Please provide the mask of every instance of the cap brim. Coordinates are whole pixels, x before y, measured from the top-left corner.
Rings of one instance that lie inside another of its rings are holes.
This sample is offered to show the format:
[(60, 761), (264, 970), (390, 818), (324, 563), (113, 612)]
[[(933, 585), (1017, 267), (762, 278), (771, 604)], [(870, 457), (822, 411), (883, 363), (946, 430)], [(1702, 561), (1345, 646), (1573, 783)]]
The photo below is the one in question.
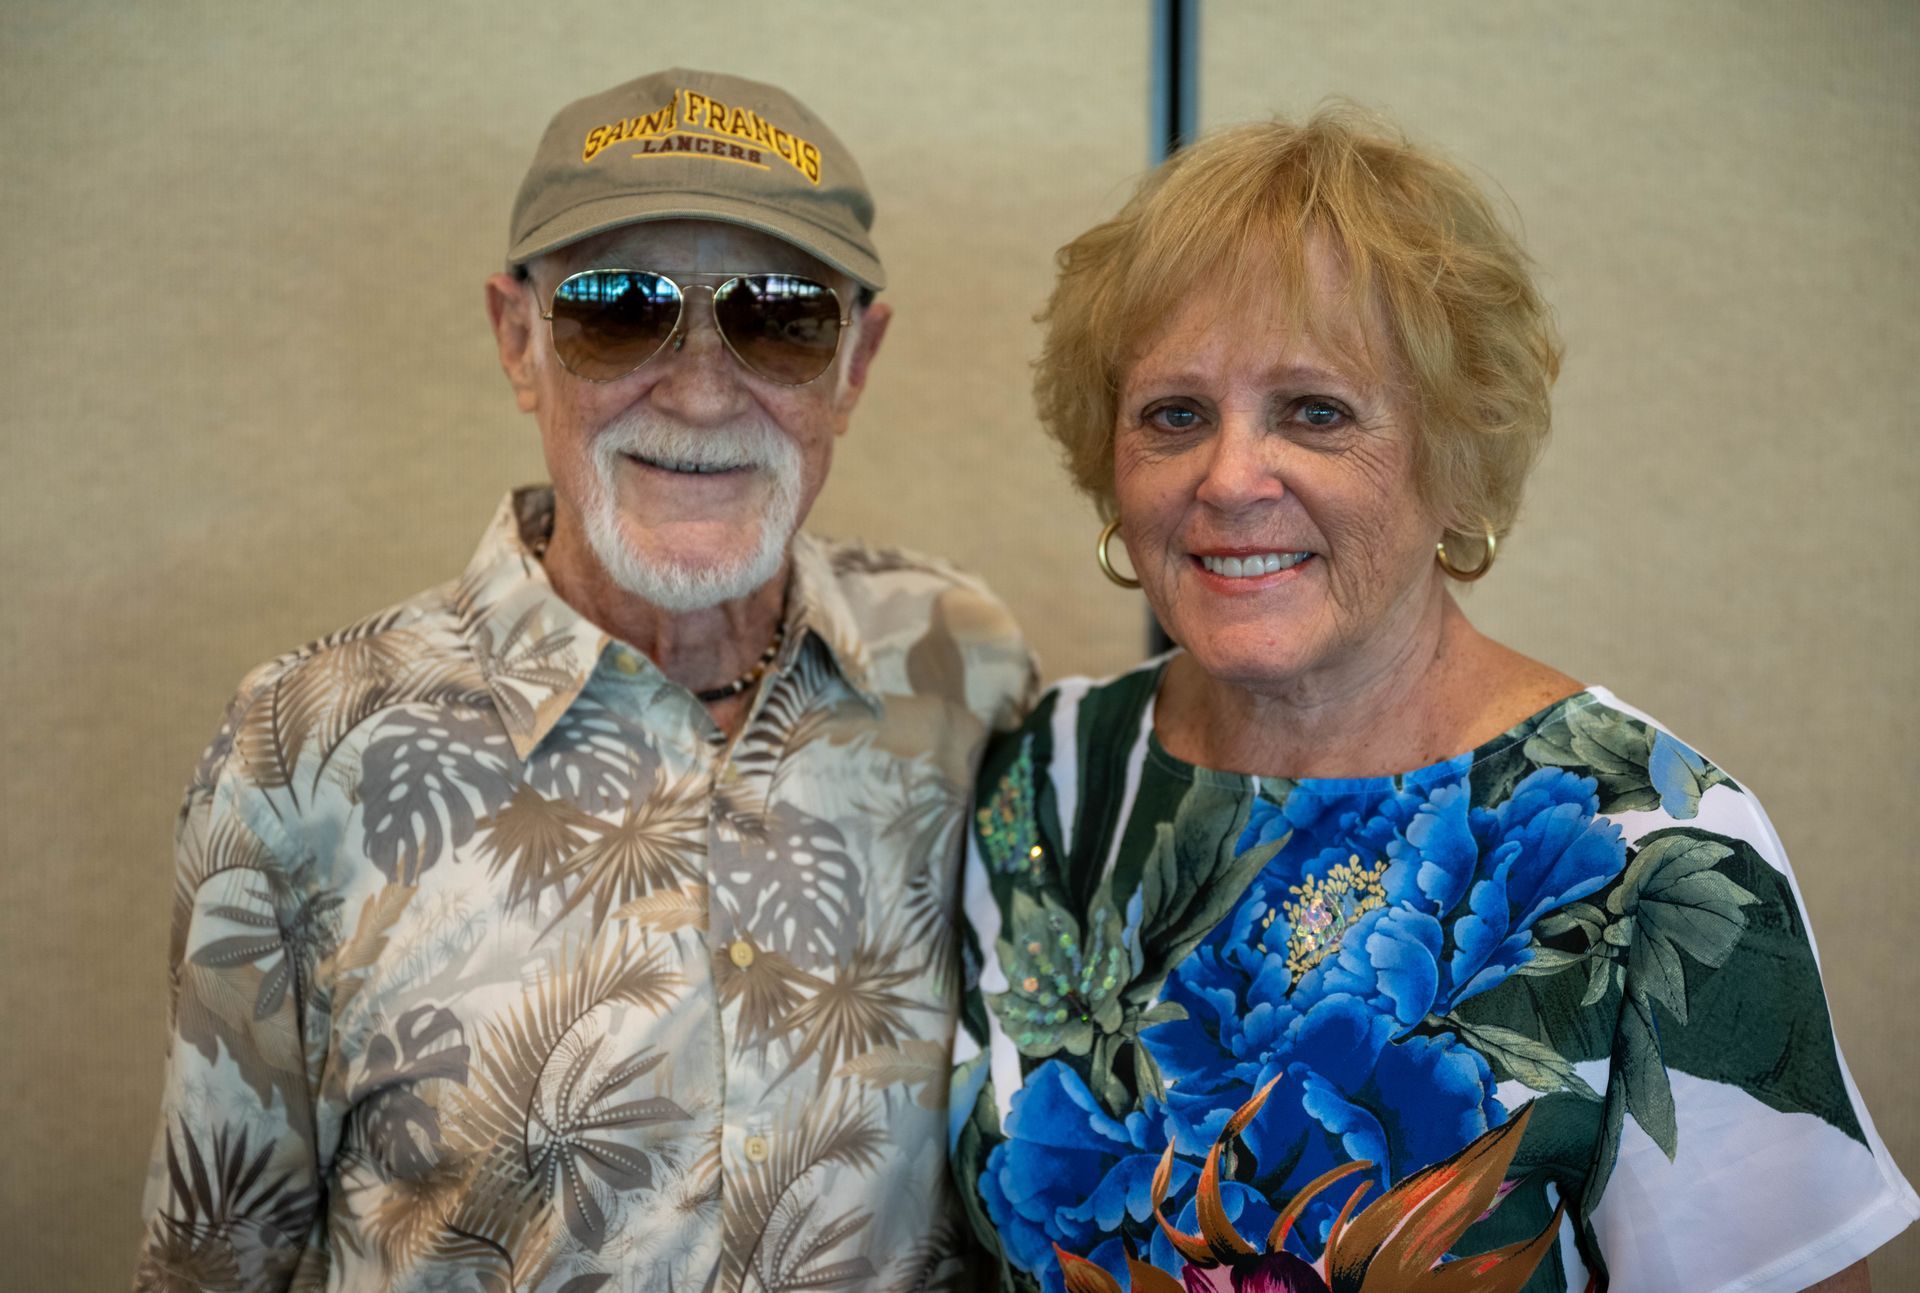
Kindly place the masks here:
[(784, 210), (776, 210), (755, 202), (712, 195), (672, 193), (616, 195), (582, 203), (556, 215), (524, 236), (509, 250), (508, 267), (519, 267), (530, 260), (596, 234), (635, 223), (678, 218), (712, 220), (761, 231), (789, 243), (853, 278), (859, 285), (877, 292), (885, 287), (885, 273), (874, 250)]

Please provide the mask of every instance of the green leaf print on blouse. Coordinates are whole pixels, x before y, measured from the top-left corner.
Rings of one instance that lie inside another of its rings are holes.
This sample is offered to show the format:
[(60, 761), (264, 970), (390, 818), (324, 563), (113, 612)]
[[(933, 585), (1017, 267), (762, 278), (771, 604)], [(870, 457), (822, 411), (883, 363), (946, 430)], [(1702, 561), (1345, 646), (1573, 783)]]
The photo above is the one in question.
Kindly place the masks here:
[(1474, 1025), (1450, 1016), (1438, 1022), (1456, 1032), (1462, 1040), (1481, 1054), (1492, 1066), (1532, 1089), (1543, 1092), (1568, 1091), (1587, 1099), (1598, 1100), (1601, 1096), (1577, 1072), (1569, 1060), (1547, 1044), (1512, 1029), (1496, 1025)]
[[(1251, 811), (1253, 793), (1195, 781), (1180, 798), (1171, 822), (1157, 823), (1153, 845), (1127, 906), (1131, 977), (1122, 990), (1121, 1021), (1096, 1040), (1089, 1069), (1090, 1086), (1115, 1113), (1130, 1108), (1137, 1095), (1162, 1092), (1166, 1085), (1158, 1062), (1138, 1038), (1145, 1029), (1187, 1017), (1182, 1005), (1158, 1000), (1165, 978), (1234, 908), (1253, 879), (1288, 841), (1286, 837), (1236, 853), (1234, 849)], [(1119, 1077), (1121, 1051), (1131, 1049), (1131, 1089)], [(1222, 820), (1232, 821), (1232, 830), (1221, 836), (1215, 830)], [(1101, 892), (1113, 886), (1111, 876)]]
[[(1560, 941), (1542, 948), (1520, 974), (1534, 977), (1584, 972), (1586, 985), (1579, 1002), (1583, 1008), (1598, 1004), (1611, 988), (1625, 994), (1613, 1051), (1628, 1111), (1670, 1158), (1676, 1153), (1678, 1133), (1671, 1090), (1652, 1003), (1657, 1001), (1681, 1026), (1689, 1022), (1688, 987), (1682, 953), (1701, 966), (1718, 969), (1728, 963), (1746, 927), (1745, 908), (1758, 902), (1754, 895), (1714, 867), (1734, 854), (1731, 844), (1701, 832), (1677, 829), (1653, 834), (1632, 851), (1620, 880), (1604, 894), (1601, 904), (1578, 902), (1540, 922), (1539, 935)], [(1471, 1034), (1467, 1039), (1485, 1052), (1490, 1062), (1535, 1089), (1548, 1090), (1533, 1079), (1544, 1075), (1537, 1066), (1512, 1067), (1506, 1054), (1485, 1049)]]
[[(1161, 822), (1141, 879), (1138, 947), (1148, 949), (1135, 986), (1156, 995), (1164, 978), (1235, 908), (1249, 883), (1288, 842), (1287, 835), (1235, 854), (1237, 843), (1249, 817), (1253, 799), (1250, 789), (1230, 789), (1197, 780), (1182, 797), (1171, 823)], [(1232, 823), (1224, 833), (1219, 829), (1222, 822)]]
[[(1024, 747), (978, 820), (991, 867), (1012, 878), (1007, 920), (997, 950), (1010, 987), (989, 1000), (1023, 1055), (1039, 1061), (1061, 1052), (1084, 1058), (1091, 1086), (1111, 1110), (1128, 1109), (1139, 1092), (1160, 1092), (1165, 1084), (1157, 1063), (1138, 1040), (1142, 1030), (1185, 1017), (1181, 1006), (1156, 1000), (1167, 975), (1235, 907), (1247, 885), (1286, 842), (1285, 837), (1235, 854), (1235, 843), (1253, 804), (1251, 791), (1195, 782), (1182, 796), (1170, 822), (1161, 822), (1138, 881), (1123, 903), (1116, 900), (1112, 875), (1101, 880), (1083, 917), (1076, 915), (1055, 886), (1039, 887), (1051, 875), (1033, 821), (1030, 743)], [(1217, 829), (1223, 820), (1233, 824), (1224, 836)]]
[(1009, 921), (999, 949), (1010, 989), (993, 997), (991, 1002), (1023, 1054), (1042, 1059), (1063, 1050), (1073, 1055), (1089, 1054), (1096, 1031), (1112, 1032), (1121, 1025), (1120, 988), (1129, 976), (1130, 965), (1120, 920), (1110, 903), (1102, 900), (1088, 913), (1085, 925), (1050, 895), (1017, 888), (1012, 895)]
[[(1742, 909), (1757, 902), (1755, 896), (1712, 868), (1733, 852), (1729, 846), (1714, 840), (1677, 832), (1655, 836), (1634, 854), (1620, 884), (1607, 897), (1607, 910), (1617, 917), (1609, 929), (1625, 926), (1627, 990), (1655, 998), (1684, 1024), (1688, 1020), (1686, 986), (1680, 955), (1682, 951), (1703, 965), (1718, 968), (1727, 962), (1747, 925)], [(1609, 947), (1621, 940), (1602, 936)]]
[(1593, 778), (1599, 786), (1599, 812), (1607, 814), (1660, 808), (1681, 821), (1696, 817), (1702, 795), (1713, 785), (1734, 784), (1722, 771), (1667, 734), (1606, 705), (1567, 705), (1525, 741), (1524, 756), (1535, 765), (1562, 767)]
[[(1774, 1109), (1815, 1114), (1857, 1139), (1862, 1135), (1850, 1106), (1832, 1096), (1840, 1088), (1831, 1046), (1807, 1044), (1806, 1033), (1830, 1031), (1803, 923), (1782, 878), (1742, 840), (1685, 827), (1656, 831), (1638, 842), (1618, 883), (1591, 901), (1573, 904), (1540, 921), (1535, 959), (1516, 978), (1461, 1010), (1472, 1028), (1505, 1027), (1575, 1060), (1611, 1056), (1616, 1079), (1607, 1114), (1616, 1136), (1620, 1117), (1627, 1112), (1670, 1157), (1678, 1144), (1669, 1074), (1673, 1070), (1741, 1087)], [(1604, 1040), (1583, 1024), (1616, 992), (1620, 1001), (1615, 1035)], [(1503, 1064), (1504, 1056), (1486, 1051), (1497, 1072), (1532, 1085), (1527, 1074)]]
[(1022, 736), (1018, 754), (986, 804), (975, 813), (978, 836), (988, 865), (995, 874), (1009, 875), (1024, 871), (1036, 880), (1042, 873), (1046, 849), (1041, 845), (1034, 807), (1033, 736)]

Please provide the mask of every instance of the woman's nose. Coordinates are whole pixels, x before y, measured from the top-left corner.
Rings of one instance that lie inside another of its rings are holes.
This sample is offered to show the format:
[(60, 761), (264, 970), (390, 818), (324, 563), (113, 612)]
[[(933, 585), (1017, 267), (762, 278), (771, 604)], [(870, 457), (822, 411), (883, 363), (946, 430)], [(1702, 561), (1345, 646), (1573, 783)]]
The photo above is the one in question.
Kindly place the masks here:
[(1276, 501), (1286, 493), (1269, 438), (1252, 418), (1230, 415), (1224, 419), (1220, 430), (1208, 448), (1206, 467), (1196, 492), (1199, 500), (1215, 508), (1231, 511), (1262, 502)]

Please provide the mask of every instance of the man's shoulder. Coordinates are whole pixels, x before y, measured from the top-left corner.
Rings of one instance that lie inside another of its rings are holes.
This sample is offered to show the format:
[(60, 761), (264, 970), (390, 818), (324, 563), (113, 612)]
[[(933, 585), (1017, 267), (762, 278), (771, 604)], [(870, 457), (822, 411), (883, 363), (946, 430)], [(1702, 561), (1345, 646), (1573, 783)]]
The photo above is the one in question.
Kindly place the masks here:
[(882, 690), (920, 692), (943, 691), (980, 713), (993, 728), (1005, 728), (1025, 711), (1037, 689), (1038, 667), (1014, 616), (982, 579), (935, 557), (897, 548), (877, 547), (858, 540), (832, 540), (803, 535), (818, 562), (830, 573), (835, 592), (851, 619)]
[(418, 666), (438, 656), (454, 655), (472, 658), (461, 635), (460, 584), (451, 580), (354, 621), (266, 661), (248, 672), (237, 690), (236, 701), (247, 702), (291, 683), (325, 678), (330, 681), (364, 680), (403, 695), (417, 679)]
[(489, 704), (486, 681), (464, 637), (461, 584), (453, 580), (364, 617), (262, 663), (245, 674), (228, 705), (224, 719), (195, 774), (195, 786), (209, 790), (221, 767), (237, 760), (247, 779), (269, 785), (286, 780), (305, 756), (325, 757), (355, 730), (393, 708), (422, 704)]
[(799, 536), (799, 541), (809, 544), (822, 556), (837, 577), (844, 581), (911, 584), (928, 581), (941, 585), (963, 585), (985, 590), (984, 582), (941, 558), (899, 547), (872, 544), (857, 538), (833, 538), (807, 533)]
[(1011, 613), (980, 577), (962, 570), (943, 559), (901, 548), (876, 546), (860, 540), (829, 539), (808, 535), (803, 540), (811, 544), (830, 570), (840, 594), (868, 632), (902, 616), (922, 627), (936, 604), (977, 610), (984, 618), (997, 622), (1005, 633), (1017, 639), (1020, 631)]

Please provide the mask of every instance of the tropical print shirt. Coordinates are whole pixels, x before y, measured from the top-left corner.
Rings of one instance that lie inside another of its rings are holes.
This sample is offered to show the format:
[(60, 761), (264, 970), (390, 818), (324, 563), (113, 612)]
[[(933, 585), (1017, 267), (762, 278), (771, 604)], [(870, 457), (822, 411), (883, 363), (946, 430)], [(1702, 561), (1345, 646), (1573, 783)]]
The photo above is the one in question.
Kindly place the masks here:
[(1835, 1048), (1811, 938), (1780, 843), (1752, 794), (1667, 732), (1597, 687), (1559, 702), (1474, 752), (1395, 777), (1285, 781), (1224, 774), (1174, 759), (1152, 735), (1158, 664), (1105, 683), (1072, 680), (1047, 693), (1019, 733), (996, 742), (985, 763), (965, 883), (968, 990), (952, 1097), (953, 1166), (971, 1218), (1009, 1290), (1362, 1290), (1798, 1290), (1858, 1260), (1920, 1215), (1920, 1205), (1879, 1141)]
[(250, 674), (190, 784), (179, 827), (169, 1072), (147, 1193), (139, 1289), (682, 1291), (937, 1287), (959, 1268), (962, 1229), (945, 1164), (945, 1097), (959, 973), (953, 935), (961, 839), (977, 762), (991, 730), (1013, 726), (1035, 691), (1033, 664), (1005, 609), (975, 581), (921, 558), (799, 537), (794, 546), (784, 644), (737, 738), (726, 742), (697, 699), (559, 600), (533, 553), (551, 525), (551, 493), (537, 488), (508, 498), (463, 577)]

